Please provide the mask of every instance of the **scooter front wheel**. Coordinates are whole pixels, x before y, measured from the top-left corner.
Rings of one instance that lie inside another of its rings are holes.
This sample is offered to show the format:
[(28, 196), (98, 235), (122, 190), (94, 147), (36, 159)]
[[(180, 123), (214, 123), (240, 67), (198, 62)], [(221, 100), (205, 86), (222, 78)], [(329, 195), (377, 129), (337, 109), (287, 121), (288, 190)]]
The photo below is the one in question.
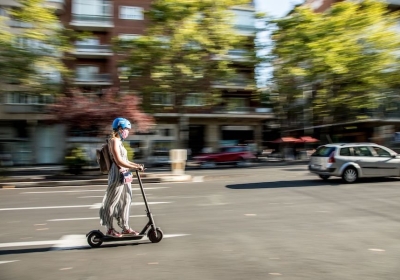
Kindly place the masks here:
[(96, 248), (101, 246), (103, 242), (102, 239), (102, 237), (99, 233), (95, 232), (91, 232), (87, 237), (87, 241), (89, 245), (93, 248)]
[(148, 239), (153, 243), (157, 243), (161, 241), (163, 237), (163, 233), (161, 229), (157, 228), (155, 231), (151, 229), (149, 231), (147, 235)]

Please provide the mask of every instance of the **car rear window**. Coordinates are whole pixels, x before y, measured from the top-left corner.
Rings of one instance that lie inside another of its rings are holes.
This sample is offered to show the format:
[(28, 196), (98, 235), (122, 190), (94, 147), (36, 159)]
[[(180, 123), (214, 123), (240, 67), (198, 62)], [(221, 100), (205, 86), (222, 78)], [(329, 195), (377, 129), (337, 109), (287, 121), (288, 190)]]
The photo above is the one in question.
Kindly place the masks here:
[(312, 156), (315, 156), (326, 157), (330, 156), (332, 152), (334, 152), (336, 148), (334, 147), (330, 147), (322, 146), (321, 148), (320, 146)]

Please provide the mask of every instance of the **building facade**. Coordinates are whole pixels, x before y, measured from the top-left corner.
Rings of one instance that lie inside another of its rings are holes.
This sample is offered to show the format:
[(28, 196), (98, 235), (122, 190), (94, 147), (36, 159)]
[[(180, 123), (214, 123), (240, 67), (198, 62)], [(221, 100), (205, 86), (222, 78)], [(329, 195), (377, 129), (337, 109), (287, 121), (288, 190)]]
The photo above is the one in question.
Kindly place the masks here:
[[(151, 0), (116, 0), (112, 1), (96, 0), (49, 0), (45, 3), (54, 8), (62, 25), (79, 32), (89, 31), (91, 36), (84, 40), (74, 42), (74, 49), (68, 54), (64, 64), (75, 74), (68, 82), (68, 86), (79, 88), (85, 95), (98, 95), (110, 87), (120, 87), (120, 76), (121, 70), (118, 66), (118, 59), (111, 49), (112, 38), (131, 39), (143, 34), (148, 23), (143, 13), (150, 8)], [(252, 143), (261, 146), (263, 135), (263, 124), (273, 118), (272, 112), (253, 97), (257, 91), (255, 79), (255, 65), (250, 67), (244, 63), (247, 55), (245, 50), (232, 50), (226, 59), (233, 61), (237, 70), (237, 77), (227, 84), (215, 83), (214, 87), (221, 89), (224, 102), (211, 108), (204, 109), (197, 96), (191, 96), (184, 118), (188, 128), (187, 145), (193, 154), (199, 153), (205, 148), (216, 150), (223, 145), (244, 144)], [(52, 101), (50, 97), (46, 100), (14, 85), (3, 86), (2, 102), (0, 109), (0, 155), (10, 156), (14, 164), (61, 164), (67, 148), (73, 145), (78, 145), (84, 148), (91, 159), (95, 159), (94, 149), (104, 140), (77, 134), (72, 136), (63, 125), (49, 124), (50, 115), (44, 112), (46, 104)], [(179, 120), (172, 101), (167, 98), (161, 98), (157, 104), (152, 104), (156, 126), (148, 133), (135, 135), (129, 139), (137, 157), (147, 157), (157, 146), (171, 148), (178, 137)], [(247, 38), (250, 50), (254, 50), (254, 41), (256, 33), (254, 3), (244, 6), (236, 6), (231, 8), (235, 15), (235, 30)], [(0, 0), (0, 8), (8, 9), (19, 6), (14, 0)], [(25, 28), (22, 24), (14, 23), (13, 28), (17, 29)]]
[[(0, 90), (0, 165), (50, 164), (62, 162), (64, 155), (64, 138), (65, 130), (62, 125), (57, 125), (49, 124), (48, 120), (52, 117), (45, 113), (46, 105), (52, 102), (52, 96), (44, 94), (18, 84), (10, 82), (11, 83), (2, 84)], [(0, 0), (0, 16), (4, 17), (4, 22), (6, 26), (12, 34), (23, 34), (27, 29), (31, 28), (29, 24), (15, 20), (10, 14), (9, 11), (20, 6), (17, 1), (11, 0)], [(64, 12), (65, 8), (63, 1), (57, 0), (46, 0), (44, 4), (54, 9), (55, 13), (60, 14)], [(60, 77), (56, 71), (48, 74), (48, 80), (56, 86), (61, 82)], [(24, 42), (24, 47), (33, 48), (33, 41), (28, 42)]]

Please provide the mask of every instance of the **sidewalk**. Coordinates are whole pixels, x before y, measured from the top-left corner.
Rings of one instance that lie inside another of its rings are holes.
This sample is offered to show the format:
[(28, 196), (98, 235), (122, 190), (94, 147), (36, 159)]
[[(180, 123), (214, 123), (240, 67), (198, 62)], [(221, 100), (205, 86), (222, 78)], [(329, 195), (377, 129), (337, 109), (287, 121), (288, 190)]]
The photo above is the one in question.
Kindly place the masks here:
[[(23, 167), (14, 167), (6, 168), (7, 176), (4, 177), (0, 177), (0, 188), (18, 188), (41, 187), (74, 186), (97, 185), (107, 185), (107, 175), (100, 174), (99, 168), (95, 168), (86, 169), (83, 175), (79, 175), (63, 174), (64, 166), (25, 166)], [(183, 182), (194, 181), (198, 179), (189, 174), (175, 175), (168, 171), (162, 172), (149, 172), (141, 173), (141, 178), (143, 183)], [(301, 164), (305, 164), (309, 161), (266, 161), (264, 162), (258, 162), (253, 166), (281, 166)], [(135, 178), (132, 183), (137, 185), (138, 181), (137, 178)], [(187, 166), (187, 170), (193, 170), (193, 167)], [(206, 176), (194, 176), (197, 177), (208, 177)]]

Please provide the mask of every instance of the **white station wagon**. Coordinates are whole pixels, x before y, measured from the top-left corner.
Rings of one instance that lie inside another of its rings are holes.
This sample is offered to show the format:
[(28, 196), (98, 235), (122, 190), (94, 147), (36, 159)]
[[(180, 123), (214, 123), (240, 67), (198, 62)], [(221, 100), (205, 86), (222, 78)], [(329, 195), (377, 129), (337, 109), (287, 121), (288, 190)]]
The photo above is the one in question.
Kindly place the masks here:
[(324, 180), (328, 180), (331, 176), (342, 177), (343, 181), (347, 183), (354, 183), (358, 178), (371, 177), (396, 177), (400, 176), (400, 155), (388, 148), (374, 143), (339, 143), (337, 144), (329, 144), (321, 146), (311, 156), (308, 167), (310, 172), (318, 175)]

